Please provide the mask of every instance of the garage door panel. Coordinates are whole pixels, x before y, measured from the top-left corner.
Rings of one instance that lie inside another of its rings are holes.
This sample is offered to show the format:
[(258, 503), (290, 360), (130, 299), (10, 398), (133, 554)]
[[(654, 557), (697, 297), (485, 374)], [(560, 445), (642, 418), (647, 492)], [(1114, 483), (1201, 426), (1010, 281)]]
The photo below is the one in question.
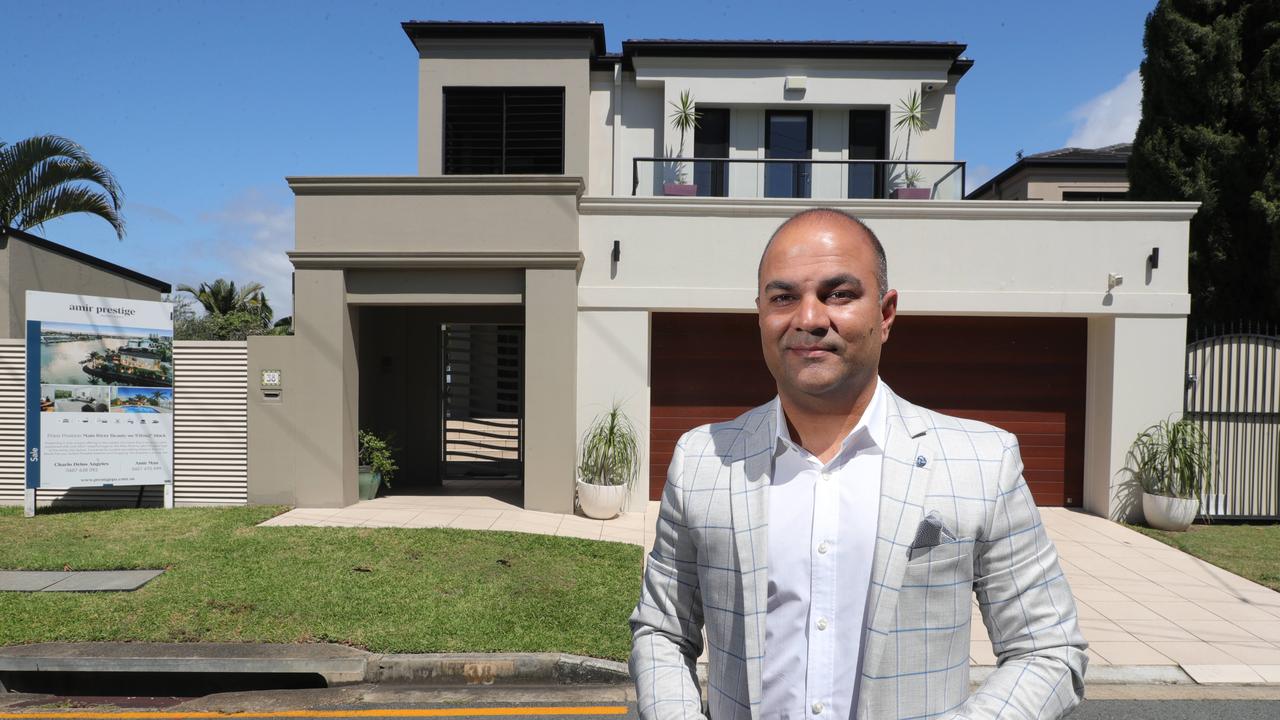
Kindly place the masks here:
[[(1027, 480), (1039, 505), (1079, 505), (1082, 499), (1086, 321), (1078, 318), (986, 318), (899, 316), (881, 360), (881, 376), (898, 394), (912, 402), (949, 414), (986, 422), (1016, 434), (1021, 447)], [(704, 423), (727, 420), (774, 397), (777, 389), (762, 360), (756, 315), (658, 313), (652, 314), (651, 413), (651, 498), (659, 499), (674, 444), (685, 431)]]

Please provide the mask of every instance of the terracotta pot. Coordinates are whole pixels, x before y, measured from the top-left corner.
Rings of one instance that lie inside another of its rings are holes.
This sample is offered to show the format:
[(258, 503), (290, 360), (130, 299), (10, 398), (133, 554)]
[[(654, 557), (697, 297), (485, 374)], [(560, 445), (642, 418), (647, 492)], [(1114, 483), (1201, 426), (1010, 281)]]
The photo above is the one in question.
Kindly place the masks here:
[(1193, 522), (1199, 508), (1199, 501), (1194, 498), (1187, 499), (1157, 495), (1153, 495), (1143, 492), (1142, 497), (1143, 511), (1147, 524), (1154, 528), (1169, 531), (1185, 531)]
[(894, 189), (891, 193), (891, 198), (896, 199), (931, 199), (931, 188), (912, 188), (904, 187)]
[(697, 196), (697, 185), (693, 184), (673, 183), (664, 183), (663, 187), (664, 195), (669, 196)]
[(629, 493), (627, 485), (596, 485), (577, 480), (577, 492), (580, 507), (586, 516), (595, 519), (610, 519), (619, 515)]

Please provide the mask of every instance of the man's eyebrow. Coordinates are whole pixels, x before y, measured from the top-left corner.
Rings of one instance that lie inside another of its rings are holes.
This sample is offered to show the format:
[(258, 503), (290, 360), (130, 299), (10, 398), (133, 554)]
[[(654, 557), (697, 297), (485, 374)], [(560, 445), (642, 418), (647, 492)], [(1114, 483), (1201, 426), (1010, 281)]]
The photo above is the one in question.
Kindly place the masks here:
[(781, 280), (772, 280), (765, 285), (764, 290), (767, 292), (771, 290), (780, 290), (786, 292), (792, 292), (797, 288), (794, 284)]
[(852, 286), (857, 290), (861, 290), (863, 286), (861, 280), (852, 274), (842, 273), (827, 278), (820, 282), (819, 287), (826, 291), (847, 284)]

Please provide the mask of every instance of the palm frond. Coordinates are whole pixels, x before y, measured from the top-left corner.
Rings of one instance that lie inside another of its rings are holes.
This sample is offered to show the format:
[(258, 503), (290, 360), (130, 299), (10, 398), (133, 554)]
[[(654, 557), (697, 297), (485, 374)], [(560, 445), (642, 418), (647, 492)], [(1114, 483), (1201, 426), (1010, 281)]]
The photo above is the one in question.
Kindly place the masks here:
[[(69, 139), (55, 135), (39, 135), (10, 144), (0, 144), (0, 223), (23, 229), (35, 227), (64, 214), (82, 212), (98, 215), (111, 224), (121, 240), (125, 231), (124, 221), (119, 212), (122, 204), (123, 192), (111, 172), (93, 159), (84, 148)], [(101, 191), (77, 184), (82, 182), (96, 185)]]

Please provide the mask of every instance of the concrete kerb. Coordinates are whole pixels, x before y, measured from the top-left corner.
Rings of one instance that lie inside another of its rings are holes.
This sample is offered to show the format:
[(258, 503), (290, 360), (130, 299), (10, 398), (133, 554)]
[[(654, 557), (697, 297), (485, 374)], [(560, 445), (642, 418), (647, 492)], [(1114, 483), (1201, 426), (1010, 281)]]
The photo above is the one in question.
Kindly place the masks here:
[[(100, 643), (44, 643), (0, 648), (0, 673), (58, 672), (77, 673), (188, 673), (315, 674), (324, 678), (329, 687), (365, 683), (437, 687), (623, 684), (632, 682), (625, 663), (560, 653), (379, 654), (336, 644)], [(1138, 686), (1197, 685), (1197, 681), (1177, 666), (1098, 666), (1090, 667), (1085, 681), (1091, 685), (1123, 685)], [(991, 666), (973, 666), (969, 675), (974, 686), (986, 679), (995, 668)], [(706, 663), (696, 665), (700, 679), (706, 688)]]
[(312, 674), (321, 676), (329, 686), (363, 683), (409, 684), (433, 686), (467, 686), (557, 684), (566, 685), (630, 683), (629, 671), (624, 663), (558, 653), (500, 654), (379, 654), (336, 644), (134, 643), (47, 643), (0, 648), (0, 673), (62, 672), (67, 673), (167, 673)]

